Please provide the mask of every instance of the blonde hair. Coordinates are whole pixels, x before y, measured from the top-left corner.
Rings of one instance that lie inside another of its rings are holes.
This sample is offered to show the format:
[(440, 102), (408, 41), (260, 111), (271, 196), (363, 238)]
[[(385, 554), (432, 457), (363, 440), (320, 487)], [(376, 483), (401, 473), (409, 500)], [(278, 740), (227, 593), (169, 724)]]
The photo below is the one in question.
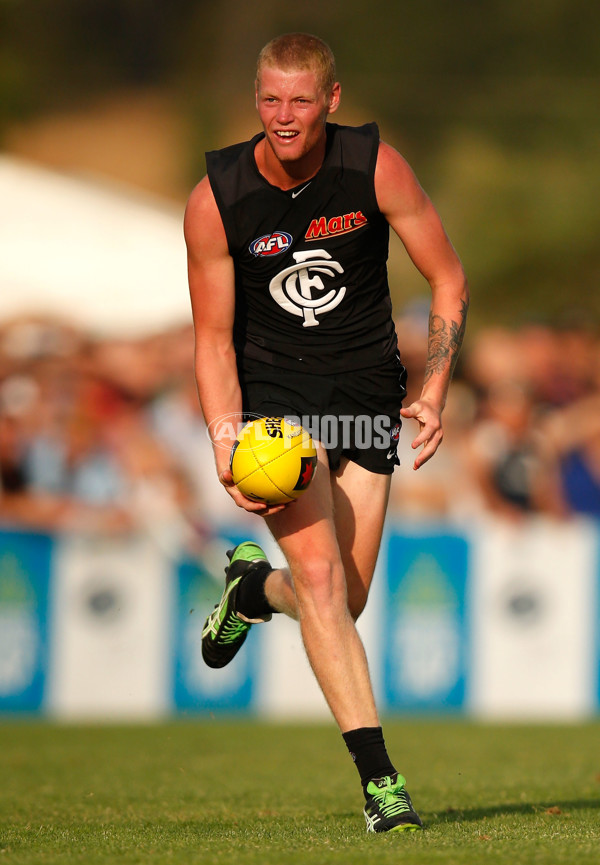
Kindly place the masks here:
[(329, 46), (322, 40), (314, 35), (303, 33), (291, 33), (279, 36), (270, 41), (261, 51), (258, 58), (256, 77), (258, 82), (263, 68), (267, 66), (288, 71), (301, 69), (315, 71), (320, 86), (326, 94), (330, 93), (336, 81), (336, 71), (334, 55)]

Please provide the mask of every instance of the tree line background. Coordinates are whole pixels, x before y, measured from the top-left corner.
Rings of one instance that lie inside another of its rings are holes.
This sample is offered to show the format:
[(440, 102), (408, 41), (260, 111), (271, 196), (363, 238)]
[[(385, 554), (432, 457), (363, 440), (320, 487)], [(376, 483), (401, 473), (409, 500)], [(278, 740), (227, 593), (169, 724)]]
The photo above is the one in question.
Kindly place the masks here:
[[(0, 0), (0, 142), (13, 123), (63, 110), (81, 110), (103, 94), (124, 89), (142, 92), (158, 88), (167, 93), (187, 128), (186, 171), (190, 188), (204, 171), (204, 151), (246, 136), (253, 130), (253, 84), (255, 57), (264, 43), (278, 33), (299, 29), (319, 34), (333, 47), (343, 88), (343, 107), (335, 120), (354, 123), (378, 120), (383, 137), (404, 153), (436, 203), (473, 284), (473, 323), (577, 319), (595, 324), (600, 318), (600, 5), (584, 0), (406, 0), (400, 4), (378, 0), (347, 0), (342, 4), (306, 0), (301, 4), (246, 3), (239, 0)], [(422, 281), (395, 247), (391, 266), (394, 300), (401, 304), (425, 292)]]

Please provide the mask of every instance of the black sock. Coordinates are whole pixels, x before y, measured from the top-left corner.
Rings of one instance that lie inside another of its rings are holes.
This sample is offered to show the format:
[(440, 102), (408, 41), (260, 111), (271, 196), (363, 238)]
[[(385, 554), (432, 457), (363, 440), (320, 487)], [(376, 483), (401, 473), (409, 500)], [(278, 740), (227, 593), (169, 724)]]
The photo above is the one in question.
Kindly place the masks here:
[(274, 570), (268, 562), (259, 563), (255, 565), (245, 574), (238, 587), (236, 601), (236, 610), (249, 619), (256, 619), (276, 612), (269, 603), (265, 594), (265, 583), (268, 575)]
[(371, 779), (394, 775), (397, 771), (391, 762), (386, 749), (381, 727), (363, 727), (342, 734), (345, 742), (359, 772), (363, 788), (364, 790)]

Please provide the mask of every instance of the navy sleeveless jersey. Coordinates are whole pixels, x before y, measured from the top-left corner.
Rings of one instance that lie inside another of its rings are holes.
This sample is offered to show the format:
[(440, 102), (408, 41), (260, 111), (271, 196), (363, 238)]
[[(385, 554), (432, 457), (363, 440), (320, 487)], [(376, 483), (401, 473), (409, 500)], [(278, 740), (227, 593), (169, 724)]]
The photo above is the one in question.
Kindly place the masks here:
[(286, 368), (322, 373), (333, 373), (377, 366), (396, 354), (397, 347), (387, 275), (389, 228), (376, 203), (374, 177), (379, 141), (378, 127), (373, 123), (358, 128), (327, 124), (327, 146), (325, 159), (315, 178), (287, 192), (270, 184), (258, 171), (253, 152), (263, 133), (246, 142), (207, 154), (208, 177), (220, 212), (235, 267), (236, 293), (234, 343), (241, 368), (245, 357)]

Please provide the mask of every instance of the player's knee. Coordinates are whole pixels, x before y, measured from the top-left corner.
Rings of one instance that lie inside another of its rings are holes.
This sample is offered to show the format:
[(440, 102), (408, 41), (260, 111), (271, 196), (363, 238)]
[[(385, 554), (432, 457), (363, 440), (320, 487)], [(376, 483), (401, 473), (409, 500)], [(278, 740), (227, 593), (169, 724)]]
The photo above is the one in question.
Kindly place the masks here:
[(332, 607), (347, 604), (347, 598), (344, 578), (342, 569), (338, 564), (326, 558), (312, 558), (304, 561), (300, 572), (294, 574), (294, 585), (299, 601), (311, 602), (322, 611)]

